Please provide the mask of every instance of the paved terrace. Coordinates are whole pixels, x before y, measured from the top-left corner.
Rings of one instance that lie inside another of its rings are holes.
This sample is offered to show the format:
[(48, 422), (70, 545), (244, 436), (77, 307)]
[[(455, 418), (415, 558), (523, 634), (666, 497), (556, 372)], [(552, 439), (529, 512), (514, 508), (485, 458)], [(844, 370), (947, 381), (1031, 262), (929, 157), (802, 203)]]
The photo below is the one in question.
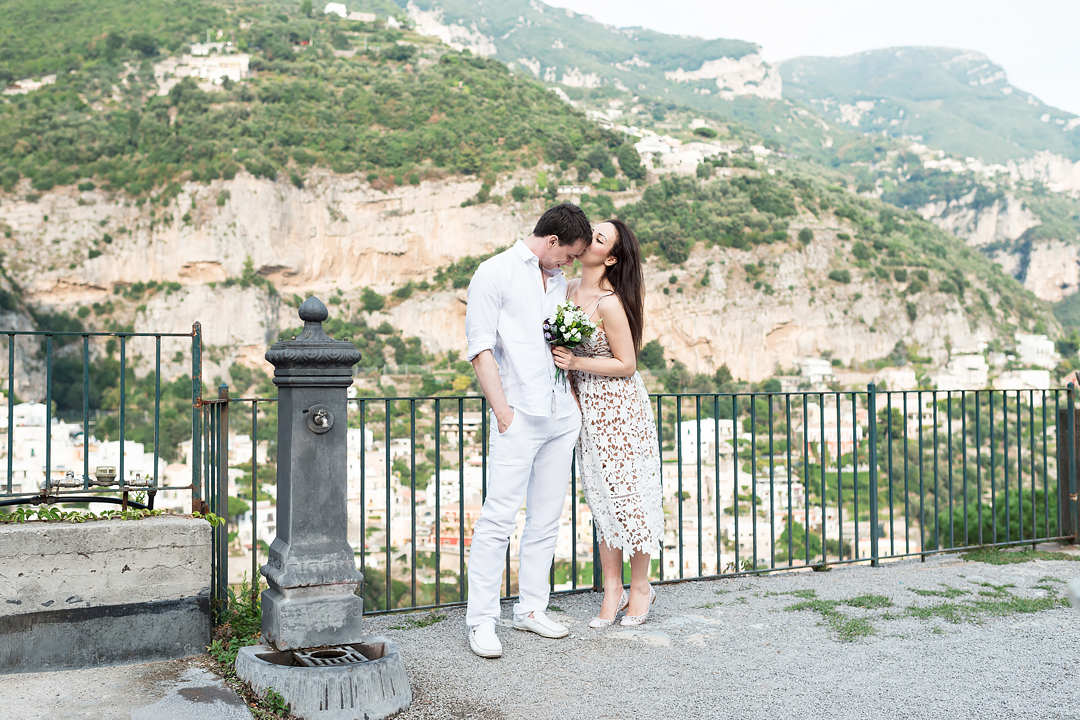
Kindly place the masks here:
[[(884, 564), (881, 568), (842, 565), (825, 572), (803, 571), (660, 587), (652, 619), (640, 629), (591, 630), (585, 626), (599, 602), (592, 592), (554, 598), (553, 615), (571, 628), (570, 638), (553, 642), (506, 627), (500, 630), (505, 657), (489, 662), (472, 656), (465, 643), (462, 609), (371, 617), (368, 626), (401, 642), (414, 689), (414, 704), (398, 718), (558, 719), (595, 718), (913, 718), (1080, 718), (1080, 685), (1075, 680), (1080, 654), (1080, 610), (1068, 606), (1065, 582), (1080, 577), (1080, 547), (1046, 545), (1039, 548), (1068, 554), (1070, 558), (997, 565), (946, 555)], [(212, 680), (195, 670), (159, 663), (72, 672), (11, 675), (0, 678), (0, 716), (26, 718), (239, 718), (246, 711), (226, 704), (228, 690), (211, 690)]]

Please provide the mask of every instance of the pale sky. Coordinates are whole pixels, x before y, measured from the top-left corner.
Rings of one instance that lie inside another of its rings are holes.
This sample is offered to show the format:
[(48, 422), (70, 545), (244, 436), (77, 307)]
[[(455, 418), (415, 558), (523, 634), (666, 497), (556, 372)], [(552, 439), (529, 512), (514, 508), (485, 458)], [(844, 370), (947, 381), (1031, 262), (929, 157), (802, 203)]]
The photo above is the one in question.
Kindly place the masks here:
[(645, 27), (666, 33), (739, 39), (760, 43), (765, 59), (773, 62), (804, 55), (845, 55), (865, 50), (902, 45), (930, 45), (978, 50), (1004, 68), (1012, 84), (1057, 107), (1080, 115), (1080, 2), (1073, 0), (904, 0), (887, 3), (871, 0), (662, 0), (544, 0), (547, 4), (569, 8), (609, 25)]

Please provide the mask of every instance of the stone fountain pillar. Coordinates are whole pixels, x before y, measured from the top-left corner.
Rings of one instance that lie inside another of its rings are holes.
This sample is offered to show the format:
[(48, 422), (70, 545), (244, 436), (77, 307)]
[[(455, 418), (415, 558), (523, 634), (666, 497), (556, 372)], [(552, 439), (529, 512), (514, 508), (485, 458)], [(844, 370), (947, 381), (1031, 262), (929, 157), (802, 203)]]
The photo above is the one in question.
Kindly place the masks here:
[(287, 701), (294, 715), (307, 719), (344, 720), (354, 718), (372, 720), (400, 711), (411, 702), (411, 689), (397, 645), (385, 637), (364, 636), (362, 625), (363, 600), (356, 592), (362, 582), (347, 535), (347, 452), (346, 391), (352, 382), (352, 367), (361, 357), (353, 344), (328, 337), (321, 325), (329, 315), (323, 303), (311, 296), (298, 309), (305, 328), (295, 339), (274, 344), (265, 355), (275, 367), (274, 382), (278, 390), (277, 534), (261, 572), (270, 587), (262, 593), (262, 633), (265, 645), (241, 648), (236, 661), (237, 674), (261, 694), (272, 688)]
[(330, 338), (321, 327), (328, 315), (326, 307), (316, 298), (308, 298), (298, 310), (305, 327), (297, 338), (276, 343), (266, 352), (266, 359), (275, 366), (274, 383), (278, 389), (277, 535), (270, 548), (268, 563), (261, 568), (270, 588), (262, 593), (262, 631), (265, 640), (279, 651), (358, 642), (362, 636), (363, 599), (353, 593), (362, 581), (347, 535), (346, 389), (352, 384), (352, 368), (360, 359), (360, 353), (351, 343)]

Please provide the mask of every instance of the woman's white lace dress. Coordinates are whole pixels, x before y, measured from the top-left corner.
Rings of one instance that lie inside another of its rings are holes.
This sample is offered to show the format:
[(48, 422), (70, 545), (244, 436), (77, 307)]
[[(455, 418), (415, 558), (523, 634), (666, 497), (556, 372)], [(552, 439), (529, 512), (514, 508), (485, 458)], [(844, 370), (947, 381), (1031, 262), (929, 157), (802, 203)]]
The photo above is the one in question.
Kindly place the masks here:
[[(658, 555), (663, 536), (664, 524), (662, 504), (661, 476), (656, 430), (646, 387), (638, 372), (630, 377), (609, 377), (576, 370), (569, 375), (580, 400), (582, 412), (582, 428), (576, 455), (583, 488), (601, 539), (613, 548), (622, 548), (626, 554), (641, 552)], [(600, 329), (574, 350), (575, 355), (586, 357), (613, 357), (604, 331)]]

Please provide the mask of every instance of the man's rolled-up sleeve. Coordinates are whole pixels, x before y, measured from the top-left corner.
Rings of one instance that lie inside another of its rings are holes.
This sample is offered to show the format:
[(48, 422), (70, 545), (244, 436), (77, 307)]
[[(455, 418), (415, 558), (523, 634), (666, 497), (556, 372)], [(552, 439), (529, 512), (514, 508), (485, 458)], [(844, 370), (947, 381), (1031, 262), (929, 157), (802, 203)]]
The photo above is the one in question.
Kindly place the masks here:
[(474, 275), (468, 288), (465, 326), (467, 346), (467, 360), (471, 362), (477, 355), (486, 350), (493, 350), (495, 346), (501, 301), (499, 289), (490, 266), (481, 266)]

